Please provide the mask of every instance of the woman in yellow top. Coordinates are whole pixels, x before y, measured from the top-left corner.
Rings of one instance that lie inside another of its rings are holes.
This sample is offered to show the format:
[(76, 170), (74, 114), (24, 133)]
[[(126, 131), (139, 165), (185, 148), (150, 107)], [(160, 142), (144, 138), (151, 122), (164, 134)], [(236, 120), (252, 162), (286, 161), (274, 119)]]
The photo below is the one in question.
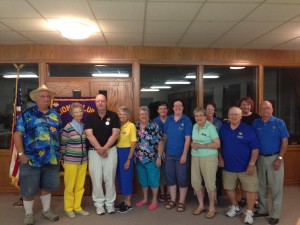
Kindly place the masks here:
[(137, 139), (136, 128), (134, 124), (129, 121), (130, 111), (126, 106), (120, 106), (118, 114), (120, 121), (121, 125), (121, 129), (119, 135), (117, 143), (118, 163), (117, 170), (117, 174), (119, 190), (121, 191), (124, 196), (124, 201), (119, 204), (116, 208), (118, 208), (118, 212), (122, 213), (126, 213), (128, 210), (132, 209), (131, 198), (133, 182), (132, 183), (133, 177), (133, 155), (135, 150)]

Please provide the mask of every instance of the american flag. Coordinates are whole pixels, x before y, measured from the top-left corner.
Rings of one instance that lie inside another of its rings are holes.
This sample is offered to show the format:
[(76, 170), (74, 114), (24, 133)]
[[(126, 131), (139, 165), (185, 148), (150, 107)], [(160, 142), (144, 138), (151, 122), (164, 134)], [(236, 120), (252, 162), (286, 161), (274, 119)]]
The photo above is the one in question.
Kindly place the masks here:
[(16, 121), (19, 115), (21, 115), (22, 109), (22, 95), (20, 82), (18, 77), (17, 76), (16, 81), (15, 95), (14, 102), (14, 109), (12, 125), (12, 130), (11, 149), (11, 156), (10, 169), (9, 174), (11, 178), (12, 179), (11, 184), (16, 187), (19, 187), (19, 168), (20, 162), (19, 158), (14, 142), (14, 131), (16, 123)]

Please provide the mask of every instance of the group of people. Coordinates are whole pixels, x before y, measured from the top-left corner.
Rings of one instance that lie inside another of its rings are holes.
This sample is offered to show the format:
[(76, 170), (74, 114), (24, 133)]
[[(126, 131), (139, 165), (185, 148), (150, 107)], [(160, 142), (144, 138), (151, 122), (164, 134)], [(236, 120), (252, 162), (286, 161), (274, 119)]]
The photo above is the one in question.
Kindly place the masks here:
[[(67, 216), (74, 219), (77, 215), (88, 216), (90, 213), (81, 207), (87, 168), (92, 182), (92, 197), (97, 215), (119, 212), (124, 213), (132, 209), (132, 203), (134, 164), (137, 172), (137, 177), (142, 189), (143, 199), (135, 203), (136, 208), (146, 206), (148, 210), (156, 210), (160, 202), (165, 202), (164, 207), (169, 210), (175, 208), (179, 212), (185, 211), (186, 196), (190, 182), (195, 192), (199, 203), (193, 214), (198, 215), (205, 211), (203, 191), (203, 185), (208, 193), (209, 207), (205, 217), (212, 218), (216, 215), (215, 203), (216, 197), (217, 177), (223, 167), (222, 178), (224, 187), (231, 203), (227, 216), (232, 218), (242, 212), (236, 197), (237, 182), (239, 181), (245, 194), (246, 210), (244, 223), (253, 224), (253, 216), (270, 216), (268, 224), (275, 224), (279, 222), (283, 189), (284, 156), (287, 146), (288, 131), (283, 121), (273, 116), (272, 104), (266, 100), (260, 104), (260, 118), (253, 113), (253, 101), (248, 97), (240, 100), (240, 107), (234, 106), (228, 110), (228, 123), (223, 123), (214, 116), (216, 108), (215, 103), (207, 104), (205, 108), (195, 108), (194, 113), (195, 122), (193, 126), (190, 118), (184, 114), (184, 102), (176, 99), (172, 104), (173, 114), (168, 116), (168, 104), (162, 101), (157, 108), (159, 116), (150, 121), (150, 109), (144, 105), (138, 109), (139, 120), (135, 123), (129, 121), (130, 109), (122, 105), (117, 113), (107, 110), (107, 98), (99, 93), (95, 98), (96, 111), (88, 116), (86, 123), (82, 123), (84, 109), (80, 103), (73, 103), (69, 111), (73, 118), (64, 128), (58, 113), (49, 107), (55, 93), (43, 85), (30, 93), (31, 100), (36, 101), (36, 105), (24, 111), (17, 121), (14, 135), (14, 139), (20, 160), (20, 189), (24, 204), (26, 225), (33, 225), (35, 221), (32, 208), (37, 194), (41, 198), (43, 210), (41, 215), (51, 221), (56, 221), (60, 218), (50, 208), (51, 192), (59, 187), (59, 178), (60, 159), (63, 159), (65, 189), (64, 194), (64, 209)], [(116, 195), (115, 178), (117, 174), (118, 189), (124, 197), (122, 202), (115, 206)], [(268, 201), (268, 186), (271, 190), (272, 204), (269, 212)], [(254, 207), (258, 191), (258, 209), (254, 212)], [(148, 194), (148, 187), (152, 193), (151, 200)]]

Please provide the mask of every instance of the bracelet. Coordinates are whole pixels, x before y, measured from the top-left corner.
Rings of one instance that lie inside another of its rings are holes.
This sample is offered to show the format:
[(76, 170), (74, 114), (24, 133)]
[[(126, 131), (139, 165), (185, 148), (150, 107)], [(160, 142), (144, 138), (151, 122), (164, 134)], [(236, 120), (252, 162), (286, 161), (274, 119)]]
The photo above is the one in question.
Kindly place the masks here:
[(162, 156), (163, 155), (159, 154), (158, 153), (157, 158), (162, 158)]

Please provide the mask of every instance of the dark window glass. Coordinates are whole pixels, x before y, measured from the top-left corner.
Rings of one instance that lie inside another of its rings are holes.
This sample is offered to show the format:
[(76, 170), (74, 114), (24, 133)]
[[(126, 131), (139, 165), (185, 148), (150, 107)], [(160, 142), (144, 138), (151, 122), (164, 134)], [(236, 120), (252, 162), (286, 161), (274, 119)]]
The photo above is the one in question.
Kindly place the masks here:
[(300, 83), (300, 69), (296, 68), (273, 68), (269, 67), (264, 69), (264, 100), (269, 100), (273, 105), (273, 115), (285, 121), (287, 127), (290, 135), (289, 144), (300, 144), (300, 91), (299, 87)]

